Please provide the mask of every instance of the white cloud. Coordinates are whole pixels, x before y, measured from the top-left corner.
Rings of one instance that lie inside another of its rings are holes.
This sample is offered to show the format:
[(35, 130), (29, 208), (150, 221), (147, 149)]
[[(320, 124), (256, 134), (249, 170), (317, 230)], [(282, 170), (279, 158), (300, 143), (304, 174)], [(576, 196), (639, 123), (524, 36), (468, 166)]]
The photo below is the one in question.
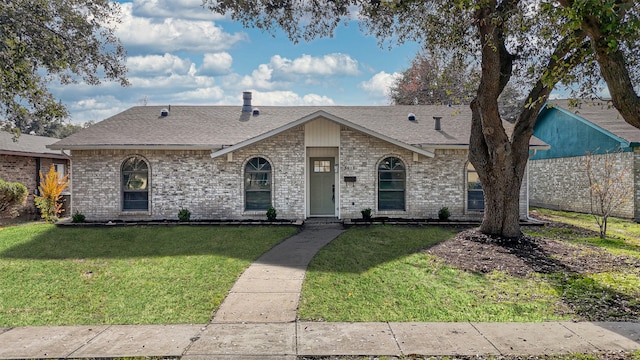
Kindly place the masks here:
[(220, 52), (218, 53), (208, 53), (204, 54), (202, 65), (199, 70), (199, 74), (210, 75), (217, 75), (230, 73), (232, 69), (233, 58), (229, 53), (225, 52)]
[(181, 74), (187, 73), (193, 64), (189, 59), (181, 59), (180, 57), (167, 53), (161, 56), (159, 55), (134, 56), (127, 59), (127, 66), (130, 75), (149, 75), (172, 74), (174, 73)]
[(202, 0), (133, 0), (132, 12), (136, 16), (150, 18), (164, 18), (168, 17), (203, 20), (217, 20), (224, 19), (225, 16), (214, 13), (202, 6)]
[(393, 82), (402, 74), (395, 72), (391, 74), (381, 71), (373, 76), (370, 80), (364, 81), (359, 84), (359, 87), (364, 90), (371, 95), (379, 97), (387, 97), (389, 93), (389, 89)]
[(330, 98), (322, 95), (314, 94), (307, 94), (302, 96), (292, 91), (273, 91), (263, 92), (252, 90), (252, 103), (259, 107), (260, 106), (300, 106), (305, 105), (309, 106), (316, 105), (335, 105), (334, 101)]
[(278, 75), (285, 77), (293, 75), (310, 75), (335, 76), (339, 75), (356, 76), (360, 74), (358, 67), (358, 61), (353, 59), (349, 55), (338, 53), (333, 53), (318, 57), (314, 57), (304, 54), (300, 57), (292, 60), (276, 55), (271, 58), (269, 66), (273, 68)]
[(132, 3), (125, 3), (121, 5), (122, 11), (122, 22), (118, 27), (117, 35), (130, 52), (142, 52), (147, 51), (164, 53), (182, 50), (193, 51), (219, 51), (231, 48), (236, 42), (247, 40), (247, 35), (243, 33), (228, 34), (220, 26), (216, 26), (213, 22), (174, 18), (170, 17), (158, 19), (144, 18), (136, 16), (132, 13)]
[(170, 100), (177, 104), (203, 104), (210, 105), (224, 97), (224, 90), (219, 87), (216, 86), (212, 87), (204, 87), (182, 92), (177, 93), (172, 95)]

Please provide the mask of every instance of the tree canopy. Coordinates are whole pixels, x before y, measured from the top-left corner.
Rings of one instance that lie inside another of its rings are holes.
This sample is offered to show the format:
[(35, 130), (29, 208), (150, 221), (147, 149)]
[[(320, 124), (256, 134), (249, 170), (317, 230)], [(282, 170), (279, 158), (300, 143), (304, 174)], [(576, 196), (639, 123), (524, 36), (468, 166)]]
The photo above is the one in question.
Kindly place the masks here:
[(410, 65), (396, 80), (390, 88), (390, 98), (394, 104), (408, 105), (469, 104), (474, 97), (479, 81), (479, 70), (469, 66), (461, 59), (440, 59), (434, 55), (427, 52), (419, 52), (412, 61)]
[(54, 98), (48, 88), (52, 81), (59, 81), (62, 85), (80, 82), (95, 86), (105, 79), (118, 81), (123, 86), (127, 85), (124, 49), (115, 35), (114, 26), (119, 20), (119, 7), (117, 3), (106, 0), (10, 0), (0, 2), (0, 125), (10, 128), (27, 129), (34, 120), (40, 124), (35, 127), (43, 127), (47, 124), (69, 116), (66, 107)]
[[(383, 41), (418, 41), (431, 53), (443, 52), (454, 58), (468, 59), (480, 67), (481, 75), (475, 96), (470, 105), (472, 112), (469, 157), (483, 185), (486, 206), (480, 231), (487, 234), (514, 237), (519, 235), (519, 194), (529, 154), (529, 143), (537, 115), (556, 85), (572, 88), (573, 96), (596, 96), (607, 85), (614, 105), (628, 123), (640, 128), (640, 100), (634, 87), (640, 85), (640, 2), (633, 0), (322, 0), (302, 1), (280, 0), (203, 0), (203, 4), (215, 12), (226, 14), (248, 26), (254, 26), (268, 31), (279, 27), (285, 31), (293, 41), (308, 40), (322, 36), (331, 36), (338, 25), (357, 15), (364, 30)], [(525, 101), (519, 110), (513, 128), (508, 131), (503, 126), (498, 99), (510, 82), (525, 94)]]

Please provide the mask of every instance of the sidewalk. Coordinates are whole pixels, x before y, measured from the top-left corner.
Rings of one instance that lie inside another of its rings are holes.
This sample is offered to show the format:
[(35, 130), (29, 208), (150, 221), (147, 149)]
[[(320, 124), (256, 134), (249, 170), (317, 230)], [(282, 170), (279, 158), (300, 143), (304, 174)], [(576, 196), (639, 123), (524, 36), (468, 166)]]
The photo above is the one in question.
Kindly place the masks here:
[(150, 325), (146, 326), (126, 325), (100, 326), (28, 327), (0, 330), (0, 359), (64, 358), (146, 356), (181, 357), (185, 360), (202, 359), (294, 359), (299, 355), (386, 355), (390, 356), (413, 355), (531, 355), (577, 353), (590, 353), (596, 351), (628, 351), (640, 349), (640, 323), (580, 323), (564, 322), (532, 323), (341, 323), (291, 322), (287, 323), (216, 323), (197, 325)]
[(0, 328), (0, 359), (124, 357), (135, 356), (181, 357), (186, 360), (203, 359), (294, 359), (298, 356), (346, 355), (400, 356), (405, 355), (531, 355), (640, 350), (640, 323), (591, 323), (587, 322), (507, 323), (329, 323), (296, 321), (296, 312), (307, 265), (319, 249), (326, 245), (343, 231), (339, 224), (305, 225), (305, 230), (281, 243), (252, 264), (240, 277), (209, 324), (159, 325), (112, 325)]

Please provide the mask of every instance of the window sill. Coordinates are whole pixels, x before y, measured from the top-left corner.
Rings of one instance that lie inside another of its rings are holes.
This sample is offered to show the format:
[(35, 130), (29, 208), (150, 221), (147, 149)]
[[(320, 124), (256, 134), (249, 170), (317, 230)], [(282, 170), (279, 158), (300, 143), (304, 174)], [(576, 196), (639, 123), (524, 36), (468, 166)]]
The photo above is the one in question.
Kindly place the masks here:
[(404, 210), (378, 210), (376, 213), (376, 215), (406, 215), (408, 211)]
[(266, 216), (266, 214), (267, 210), (251, 210), (249, 211), (245, 211), (243, 212), (243, 216), (253, 216), (257, 215)]
[(143, 215), (147, 216), (151, 215), (151, 212), (149, 211), (142, 211), (136, 210), (138, 211), (121, 211), (120, 214), (121, 217), (132, 216), (138, 216)]

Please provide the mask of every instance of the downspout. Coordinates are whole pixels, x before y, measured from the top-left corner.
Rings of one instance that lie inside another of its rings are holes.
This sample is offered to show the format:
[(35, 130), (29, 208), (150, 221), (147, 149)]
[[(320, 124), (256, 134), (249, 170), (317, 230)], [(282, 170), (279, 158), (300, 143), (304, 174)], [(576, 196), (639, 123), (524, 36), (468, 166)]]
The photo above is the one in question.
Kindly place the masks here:
[(73, 169), (72, 164), (71, 166), (72, 160), (72, 158), (70, 154), (66, 154), (62, 148), (60, 152), (68, 161), (69, 165), (68, 167), (69, 183), (69, 204), (68, 209), (71, 214), (73, 213), (73, 177), (71, 173)]

